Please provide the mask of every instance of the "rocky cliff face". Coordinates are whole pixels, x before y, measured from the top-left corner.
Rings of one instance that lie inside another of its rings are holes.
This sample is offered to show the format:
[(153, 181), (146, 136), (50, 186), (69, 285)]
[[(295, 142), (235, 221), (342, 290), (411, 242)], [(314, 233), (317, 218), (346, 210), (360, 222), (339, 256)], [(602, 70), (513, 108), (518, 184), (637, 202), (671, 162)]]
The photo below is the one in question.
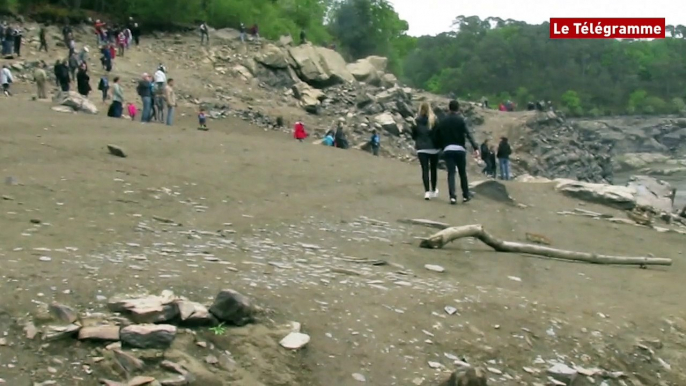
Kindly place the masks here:
[(671, 117), (620, 117), (620, 118), (596, 120), (578, 120), (571, 122), (589, 141), (599, 141), (610, 146), (615, 154), (634, 153), (658, 153), (676, 155), (686, 155), (686, 119)]
[(557, 116), (552, 112), (538, 114), (526, 124), (521, 137), (517, 142), (517, 146), (515, 150), (519, 155), (517, 165), (532, 175), (550, 178), (567, 178), (590, 182), (612, 182), (612, 161), (610, 153), (611, 145), (591, 140), (585, 131)]
[(613, 168), (615, 172), (638, 170), (643, 173), (654, 175), (672, 175), (686, 172), (686, 119), (674, 117), (621, 117), (612, 119), (590, 120), (577, 120), (572, 123), (583, 135), (587, 141), (599, 142), (610, 147), (613, 158)]

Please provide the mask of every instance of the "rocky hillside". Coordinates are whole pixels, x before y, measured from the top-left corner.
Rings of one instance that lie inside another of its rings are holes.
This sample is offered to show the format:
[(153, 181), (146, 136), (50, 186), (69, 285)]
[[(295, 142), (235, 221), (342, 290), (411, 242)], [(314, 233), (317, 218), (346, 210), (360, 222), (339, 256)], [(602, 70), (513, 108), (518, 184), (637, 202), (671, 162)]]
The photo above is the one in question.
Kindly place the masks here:
[(572, 122), (583, 134), (587, 141), (598, 142), (607, 145), (615, 158), (613, 165), (614, 171), (640, 170), (647, 173), (659, 175), (667, 175), (686, 172), (686, 119), (675, 117), (658, 118), (654, 117), (619, 117), (619, 118), (596, 120), (580, 120)]
[(515, 144), (515, 150), (518, 155), (516, 163), (520, 168), (535, 176), (540, 176), (548, 178), (568, 178), (591, 182), (612, 182), (613, 171), (610, 145), (590, 139), (588, 133), (551, 112), (537, 114), (525, 124), (522, 128)]
[[(321, 138), (326, 131), (342, 124), (353, 148), (364, 149), (374, 128), (382, 133), (382, 155), (405, 160), (414, 160), (412, 140), (409, 135), (419, 103), (428, 99), (438, 110), (446, 107), (448, 99), (400, 85), (395, 76), (386, 72), (387, 58), (373, 56), (348, 64), (336, 51), (308, 44), (295, 46), (288, 35), (275, 42), (266, 41), (241, 43), (236, 30), (225, 29), (212, 31), (212, 45), (202, 47), (194, 34), (157, 34), (144, 40), (143, 51), (146, 56), (118, 58), (114, 70), (134, 82), (142, 69), (152, 72), (156, 63), (165, 62), (176, 82), (182, 99), (188, 106), (201, 105), (207, 108), (212, 118), (219, 119), (228, 115), (236, 116), (268, 129), (289, 131), (293, 121), (302, 120), (315, 138)], [(632, 118), (596, 121), (585, 120), (567, 121), (551, 113), (504, 113), (480, 109), (473, 103), (463, 102), (463, 111), (469, 120), (478, 140), (508, 135), (515, 148), (515, 172), (526, 172), (535, 176), (572, 178), (587, 181), (612, 181), (613, 172), (627, 165), (645, 165), (646, 154), (666, 156), (686, 153), (682, 140), (686, 135), (686, 120)], [(29, 81), (40, 54), (32, 51), (27, 60), (11, 63), (20, 78)], [(33, 50), (37, 49), (36, 26), (27, 26), (27, 43)], [(79, 36), (84, 43), (92, 39), (86, 27), (82, 27)], [(57, 47), (61, 44), (59, 30), (53, 29), (52, 35)], [(613, 164), (612, 155), (621, 155)], [(630, 156), (634, 153), (640, 153), (639, 159)]]

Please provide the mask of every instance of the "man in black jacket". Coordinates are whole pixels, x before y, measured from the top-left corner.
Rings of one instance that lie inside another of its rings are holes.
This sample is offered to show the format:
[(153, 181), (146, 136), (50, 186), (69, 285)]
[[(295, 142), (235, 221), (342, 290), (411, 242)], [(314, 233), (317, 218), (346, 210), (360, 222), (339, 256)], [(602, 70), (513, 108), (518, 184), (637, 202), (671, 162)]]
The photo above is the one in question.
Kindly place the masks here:
[(463, 196), (463, 202), (468, 202), (471, 198), (469, 191), (466, 169), (467, 156), (466, 153), (466, 142), (468, 139), (474, 151), (476, 157), (479, 157), (479, 151), (476, 143), (468, 130), (464, 119), (459, 113), (459, 102), (453, 99), (449, 104), (449, 113), (438, 123), (436, 134), (436, 142), (439, 148), (443, 150), (444, 157), (448, 171), (448, 185), (451, 205), (456, 205), (455, 178), (456, 168), (460, 177), (460, 183)]
[(500, 175), (502, 180), (509, 180), (510, 176), (509, 159), (512, 152), (511, 148), (506, 137), (502, 137), (498, 147), (497, 152), (497, 157), (499, 161)]

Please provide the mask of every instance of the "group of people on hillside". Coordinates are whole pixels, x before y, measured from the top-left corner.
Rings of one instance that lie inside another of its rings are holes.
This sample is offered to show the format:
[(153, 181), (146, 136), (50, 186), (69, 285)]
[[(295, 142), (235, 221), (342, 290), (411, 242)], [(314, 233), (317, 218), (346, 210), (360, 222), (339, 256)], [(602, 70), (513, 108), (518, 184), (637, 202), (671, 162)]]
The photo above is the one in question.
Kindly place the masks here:
[[(176, 93), (174, 87), (174, 80), (167, 77), (167, 71), (165, 66), (160, 64), (154, 74), (143, 73), (136, 87), (136, 93), (140, 99), (142, 108), (140, 117), (141, 123), (151, 123), (153, 120), (161, 123), (165, 123), (170, 126), (173, 124), (174, 116), (177, 103)], [(115, 77), (111, 94), (112, 98), (112, 102), (108, 110), (108, 116), (116, 118), (121, 118), (124, 113), (124, 104), (125, 102), (124, 91), (119, 81), (119, 77)], [(134, 102), (129, 101), (126, 106), (129, 117), (133, 120), (137, 117), (138, 109)], [(103, 98), (105, 98), (110, 87), (105, 76), (101, 81), (100, 88), (103, 92)]]
[(3, 57), (13, 55), (20, 57), (21, 55), (21, 51), (23, 35), (23, 31), (20, 26), (16, 25), (12, 26), (8, 25), (7, 22), (3, 22), (0, 26), (0, 52)]
[[(331, 129), (326, 132), (321, 142), (322, 145), (344, 149), (349, 149), (349, 144), (343, 126), (343, 122), (339, 120), (336, 125), (336, 129)], [(302, 121), (297, 121), (294, 125), (293, 137), (302, 143), (309, 136)], [(378, 155), (378, 135), (377, 137), (376, 145), (377, 149), (374, 155)]]

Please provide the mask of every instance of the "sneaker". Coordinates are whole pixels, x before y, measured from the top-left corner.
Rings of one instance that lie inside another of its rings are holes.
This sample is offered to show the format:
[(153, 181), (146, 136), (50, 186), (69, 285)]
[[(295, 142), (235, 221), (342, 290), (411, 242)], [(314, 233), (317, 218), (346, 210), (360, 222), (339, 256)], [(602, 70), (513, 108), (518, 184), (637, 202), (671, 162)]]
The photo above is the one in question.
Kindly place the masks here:
[(439, 190), (437, 189), (432, 192), (431, 193), (431, 198), (438, 198), (439, 192)]
[(457, 201), (456, 198), (451, 198), (450, 200), (450, 204), (452, 205), (456, 205)]
[(464, 198), (463, 199), (463, 203), (466, 203), (470, 201), (471, 199), (471, 197), (466, 197)]
[(432, 196), (431, 192), (426, 191), (424, 195), (424, 199), (428, 201), (429, 200), (430, 200)]

